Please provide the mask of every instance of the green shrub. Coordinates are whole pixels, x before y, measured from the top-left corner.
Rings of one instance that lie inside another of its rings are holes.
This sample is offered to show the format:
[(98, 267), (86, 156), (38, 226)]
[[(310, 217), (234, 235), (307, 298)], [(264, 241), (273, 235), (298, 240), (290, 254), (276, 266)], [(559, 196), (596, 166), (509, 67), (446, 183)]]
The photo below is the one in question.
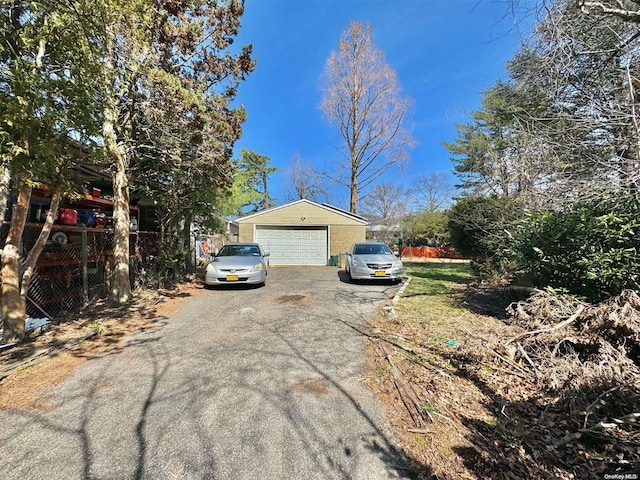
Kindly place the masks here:
[(618, 294), (624, 289), (640, 290), (640, 205), (636, 199), (618, 199), (580, 204), (568, 211), (560, 212), (540, 211), (529, 214), (514, 235), (516, 252), (521, 264), (538, 286), (549, 286), (562, 289), (591, 301), (599, 301)]
[(451, 244), (459, 253), (465, 257), (474, 259), (474, 270), (482, 276), (489, 276), (496, 272), (503, 273), (508, 269), (511, 262), (508, 253), (512, 246), (512, 239), (509, 233), (523, 217), (523, 209), (517, 201), (491, 195), (490, 197), (472, 197), (461, 199), (451, 208), (448, 223)]

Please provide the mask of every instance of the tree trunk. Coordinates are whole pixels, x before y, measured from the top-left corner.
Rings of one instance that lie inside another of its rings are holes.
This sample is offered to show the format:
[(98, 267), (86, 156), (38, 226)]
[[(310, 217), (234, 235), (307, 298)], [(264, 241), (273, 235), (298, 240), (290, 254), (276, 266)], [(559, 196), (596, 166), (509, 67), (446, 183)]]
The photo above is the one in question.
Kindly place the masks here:
[(16, 208), (12, 215), (9, 234), (5, 246), (2, 258), (2, 288), (1, 292), (2, 314), (4, 322), (3, 342), (10, 343), (18, 341), (24, 336), (26, 317), (26, 298), (37, 260), (45, 245), (57, 214), (61, 196), (61, 192), (57, 189), (53, 194), (50, 207), (43, 227), (34, 245), (29, 252), (23, 266), (23, 273), (20, 275), (20, 245), (26, 222), (30, 203), (32, 188), (29, 182), (23, 180), (21, 185)]
[(113, 170), (113, 200), (114, 246), (113, 250), (114, 262), (110, 293), (108, 300), (111, 304), (120, 305), (127, 303), (131, 297), (131, 288), (129, 276), (129, 238), (130, 228), (128, 172), (129, 164), (129, 149), (124, 142), (119, 145), (116, 130), (118, 119), (118, 106), (119, 96), (116, 91), (117, 78), (115, 65), (116, 51), (114, 44), (117, 34), (112, 27), (107, 27), (105, 63), (107, 90), (103, 115), (102, 131), (106, 153), (112, 164)]
[(350, 197), (350, 212), (356, 215), (357, 211), (358, 190), (357, 177), (355, 171), (351, 174)]
[(30, 250), (24, 264), (24, 269), (21, 280), (21, 295), (23, 298), (23, 303), (26, 298), (33, 273), (37, 261), (46, 243), (53, 225), (54, 221), (57, 216), (59, 205), (61, 198), (61, 194), (60, 190), (55, 190), (52, 196), (50, 207), (48, 212), (42, 229), (34, 245)]
[(131, 297), (131, 289), (129, 275), (129, 243), (130, 221), (129, 206), (128, 163), (128, 153), (118, 145), (114, 128), (116, 117), (116, 110), (114, 105), (110, 105), (105, 108), (104, 116), (103, 131), (107, 153), (116, 169), (113, 175), (113, 210), (114, 232), (114, 267), (112, 275), (109, 302), (118, 305), (127, 303)]
[(192, 245), (191, 238), (191, 226), (193, 219), (193, 215), (187, 215), (183, 227), (183, 242), (185, 249), (189, 254), (185, 255), (185, 271), (181, 276), (181, 280), (185, 272), (191, 274), (195, 272), (195, 266), (193, 262), (192, 248), (196, 245)]
[(121, 154), (117, 163), (117, 169), (113, 177), (114, 197), (113, 213), (114, 225), (114, 255), (115, 269), (113, 274), (110, 298), (110, 303), (123, 304), (129, 301), (131, 297), (131, 291), (129, 275), (129, 241), (130, 225), (129, 202), (129, 190), (127, 173)]
[(24, 297), (21, 296), (20, 285), (20, 245), (28, 213), (32, 187), (28, 182), (22, 180), (15, 210), (13, 212), (8, 235), (2, 254), (2, 281), (1, 296), (3, 324), (3, 343), (12, 343), (21, 340), (24, 335), (26, 316), (26, 307)]
[(10, 181), (11, 177), (9, 169), (5, 166), (0, 166), (0, 210), (2, 217), (0, 220), (4, 220), (4, 213), (7, 207), (8, 207), (7, 203), (9, 198), (9, 193)]

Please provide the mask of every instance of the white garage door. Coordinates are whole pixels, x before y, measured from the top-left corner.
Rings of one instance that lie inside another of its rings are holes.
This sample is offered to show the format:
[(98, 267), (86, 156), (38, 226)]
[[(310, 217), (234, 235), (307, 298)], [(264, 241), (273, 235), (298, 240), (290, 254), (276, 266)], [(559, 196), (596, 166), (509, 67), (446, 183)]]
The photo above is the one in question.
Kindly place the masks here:
[(308, 228), (290, 227), (264, 227), (256, 226), (256, 241), (261, 244), (270, 254), (269, 261), (270, 265), (327, 265), (328, 258), (327, 247), (327, 227)]

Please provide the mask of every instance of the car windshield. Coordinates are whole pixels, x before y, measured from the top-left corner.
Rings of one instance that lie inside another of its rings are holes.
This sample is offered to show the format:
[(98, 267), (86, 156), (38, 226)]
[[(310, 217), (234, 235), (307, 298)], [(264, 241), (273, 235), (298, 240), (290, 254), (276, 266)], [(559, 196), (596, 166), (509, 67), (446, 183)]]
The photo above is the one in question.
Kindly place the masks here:
[(217, 256), (260, 256), (260, 252), (258, 247), (254, 245), (226, 245), (222, 247)]
[(354, 250), (354, 255), (376, 255), (385, 254), (389, 255), (392, 254), (391, 250), (385, 245), (381, 244), (372, 244), (368, 245), (364, 244), (362, 245), (355, 245)]

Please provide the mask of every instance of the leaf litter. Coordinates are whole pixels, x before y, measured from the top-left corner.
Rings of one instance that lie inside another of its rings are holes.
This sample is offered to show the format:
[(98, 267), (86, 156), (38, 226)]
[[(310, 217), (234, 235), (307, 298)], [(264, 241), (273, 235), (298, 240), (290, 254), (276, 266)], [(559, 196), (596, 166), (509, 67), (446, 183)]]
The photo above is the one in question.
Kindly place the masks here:
[[(523, 479), (600, 479), (617, 474), (632, 478), (640, 473), (640, 298), (636, 292), (626, 291), (612, 300), (596, 305), (587, 304), (573, 297), (550, 291), (531, 290), (530, 297), (507, 305), (507, 314), (485, 315), (465, 308), (478, 292), (479, 287), (451, 285), (448, 295), (425, 298), (413, 294), (403, 298), (393, 318), (379, 315), (373, 322), (369, 357), (364, 380), (386, 406), (387, 416), (407, 454), (413, 462), (415, 477), (421, 479)], [(481, 295), (490, 298), (486, 285)], [(495, 305), (483, 311), (496, 311)]]

